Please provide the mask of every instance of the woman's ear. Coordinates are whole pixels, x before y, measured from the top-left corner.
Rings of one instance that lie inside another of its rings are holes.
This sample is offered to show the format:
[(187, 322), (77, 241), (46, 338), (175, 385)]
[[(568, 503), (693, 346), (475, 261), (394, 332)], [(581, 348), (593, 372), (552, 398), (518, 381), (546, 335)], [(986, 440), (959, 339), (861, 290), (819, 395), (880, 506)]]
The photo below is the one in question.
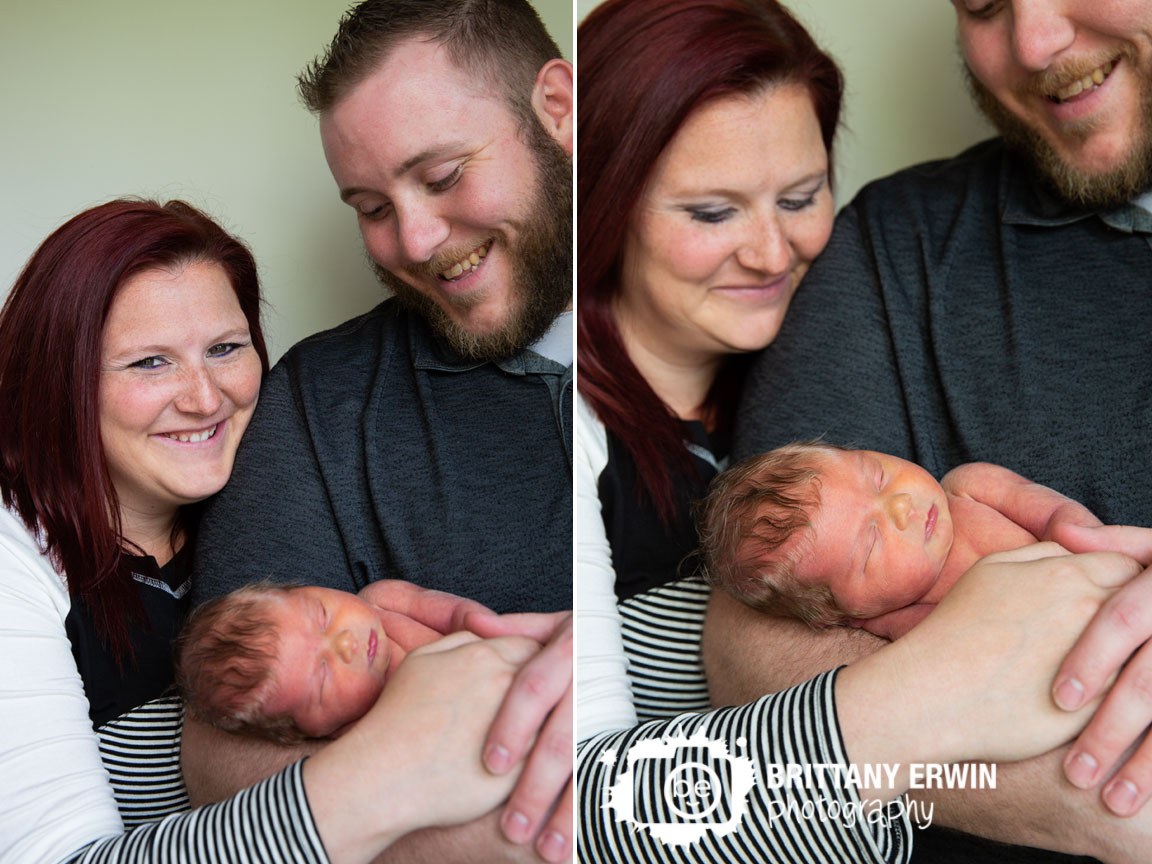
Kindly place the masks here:
[(558, 58), (549, 61), (538, 72), (532, 95), (532, 105), (537, 117), (547, 132), (571, 155), (573, 147), (574, 76), (572, 66), (568, 61)]

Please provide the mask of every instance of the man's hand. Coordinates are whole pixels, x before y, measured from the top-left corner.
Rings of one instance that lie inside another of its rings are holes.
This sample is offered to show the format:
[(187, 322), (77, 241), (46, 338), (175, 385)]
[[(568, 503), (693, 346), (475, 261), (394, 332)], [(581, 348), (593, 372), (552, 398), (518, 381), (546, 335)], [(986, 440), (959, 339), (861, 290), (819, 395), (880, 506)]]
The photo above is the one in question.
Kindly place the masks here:
[(494, 774), (503, 774), (520, 761), (531, 747), (527, 765), (505, 808), (500, 824), (507, 839), (520, 845), (535, 839), (536, 852), (546, 861), (559, 863), (571, 855), (573, 731), (572, 723), (573, 625), (571, 612), (551, 614), (467, 615), (467, 629), (486, 638), (507, 635), (525, 635), (537, 640), (545, 647), (521, 669), (509, 690), (488, 735), (483, 752), (484, 763)]
[[(1108, 600), (1067, 656), (1053, 680), (1053, 697), (1059, 706), (1070, 711), (1097, 697), (1119, 672), (1114, 688), (1070, 750), (1063, 767), (1069, 780), (1079, 788), (1095, 788), (1119, 763), (1124, 762), (1103, 787), (1104, 804), (1117, 815), (1128, 816), (1140, 809), (1152, 795), (1152, 742), (1145, 740), (1124, 760), (1125, 751), (1142, 735), (1152, 721), (1152, 609), (1152, 569), (1146, 569)], [(1152, 529), (1123, 526), (1090, 528), (1062, 524), (1054, 529), (1054, 538), (1071, 551), (1120, 551), (1134, 558), (1147, 568), (1152, 562)]]

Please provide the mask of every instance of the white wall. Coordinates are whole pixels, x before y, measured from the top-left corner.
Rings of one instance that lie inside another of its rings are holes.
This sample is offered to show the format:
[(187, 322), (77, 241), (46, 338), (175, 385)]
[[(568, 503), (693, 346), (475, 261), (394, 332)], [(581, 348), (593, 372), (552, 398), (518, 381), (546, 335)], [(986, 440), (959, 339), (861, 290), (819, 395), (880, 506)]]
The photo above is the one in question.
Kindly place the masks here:
[[(314, 118), (296, 101), (294, 76), (328, 43), (349, 0), (56, 0), (50, 3), (0, 0), (0, 275), (0, 295), (6, 292), (37, 245), (58, 225), (85, 208), (124, 194), (183, 199), (203, 208), (253, 246), (268, 302), (264, 323), (274, 359), (301, 337), (338, 323), (373, 306), (383, 294), (365, 264), (353, 212), (339, 201), (324, 161)], [(571, 56), (572, 28), (570, 0), (534, 0), (557, 42)]]
[[(955, 12), (947, 0), (785, 0), (786, 5), (803, 21), (819, 44), (839, 62), (846, 78), (845, 122), (837, 142), (838, 202), (847, 202), (866, 181), (912, 163), (952, 155), (968, 145), (992, 134), (972, 106), (961, 79), (954, 35)], [(596, 4), (595, 0), (577, 0), (577, 19), (582, 19)]]

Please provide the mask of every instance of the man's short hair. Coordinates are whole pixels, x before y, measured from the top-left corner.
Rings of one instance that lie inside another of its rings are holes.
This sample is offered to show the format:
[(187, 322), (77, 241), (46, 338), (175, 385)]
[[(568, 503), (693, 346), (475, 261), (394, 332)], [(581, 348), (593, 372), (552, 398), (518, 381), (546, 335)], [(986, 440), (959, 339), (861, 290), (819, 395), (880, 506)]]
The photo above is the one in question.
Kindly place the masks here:
[(270, 714), (264, 707), (271, 693), (278, 656), (280, 634), (268, 610), (269, 602), (297, 586), (259, 581), (203, 604), (190, 616), (176, 643), (176, 683), (189, 712), (202, 721), (225, 730), (256, 735), (282, 743), (294, 743), (305, 739), (291, 716)]
[(746, 459), (715, 477), (697, 514), (704, 578), (747, 605), (773, 615), (797, 618), (816, 628), (830, 626), (848, 617), (836, 604), (829, 586), (806, 585), (795, 576), (797, 562), (812, 549), (814, 537), (811, 521), (820, 504), (820, 452), (838, 448), (821, 442), (798, 442)]
[(336, 105), (351, 89), (368, 77), (400, 42), (410, 38), (423, 37), (443, 46), (458, 67), (471, 73), (504, 94), (511, 109), (522, 123), (535, 119), (530, 100), (538, 71), (550, 60), (563, 56), (528, 0), (364, 0), (342, 16), (337, 32), (323, 56), (316, 58), (298, 77), (298, 90), (305, 105), (314, 113), (324, 113)]

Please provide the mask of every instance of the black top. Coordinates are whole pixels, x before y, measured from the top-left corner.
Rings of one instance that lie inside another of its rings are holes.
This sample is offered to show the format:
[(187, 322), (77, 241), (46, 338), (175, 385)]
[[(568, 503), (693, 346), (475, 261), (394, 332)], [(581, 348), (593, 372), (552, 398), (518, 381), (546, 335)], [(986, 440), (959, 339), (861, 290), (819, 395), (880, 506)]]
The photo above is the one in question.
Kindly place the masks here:
[(718, 472), (718, 465), (726, 454), (726, 444), (711, 439), (700, 422), (684, 421), (682, 425), (685, 442), (690, 450), (697, 477), (676, 477), (673, 491), (676, 517), (671, 527), (660, 518), (650, 500), (640, 496), (635, 463), (629, 451), (613, 433), (607, 431), (608, 462), (598, 479), (598, 491), (607, 539), (611, 548), (617, 598), (622, 601), (653, 588), (692, 574), (694, 569), (686, 559), (696, 549), (698, 542), (692, 511), (694, 503), (705, 496), (709, 482)]
[(132, 563), (135, 584), (147, 617), (147, 622), (129, 620), (129, 633), (134, 652), (134, 661), (126, 661), (123, 669), (97, 635), (91, 613), (81, 597), (73, 597), (65, 626), (75, 660), (83, 681), (90, 708), (89, 715), (95, 728), (160, 695), (173, 683), (173, 641), (178, 633), (188, 609), (191, 580), (191, 557), (187, 543), (171, 560), (161, 568), (152, 556), (127, 556)]

